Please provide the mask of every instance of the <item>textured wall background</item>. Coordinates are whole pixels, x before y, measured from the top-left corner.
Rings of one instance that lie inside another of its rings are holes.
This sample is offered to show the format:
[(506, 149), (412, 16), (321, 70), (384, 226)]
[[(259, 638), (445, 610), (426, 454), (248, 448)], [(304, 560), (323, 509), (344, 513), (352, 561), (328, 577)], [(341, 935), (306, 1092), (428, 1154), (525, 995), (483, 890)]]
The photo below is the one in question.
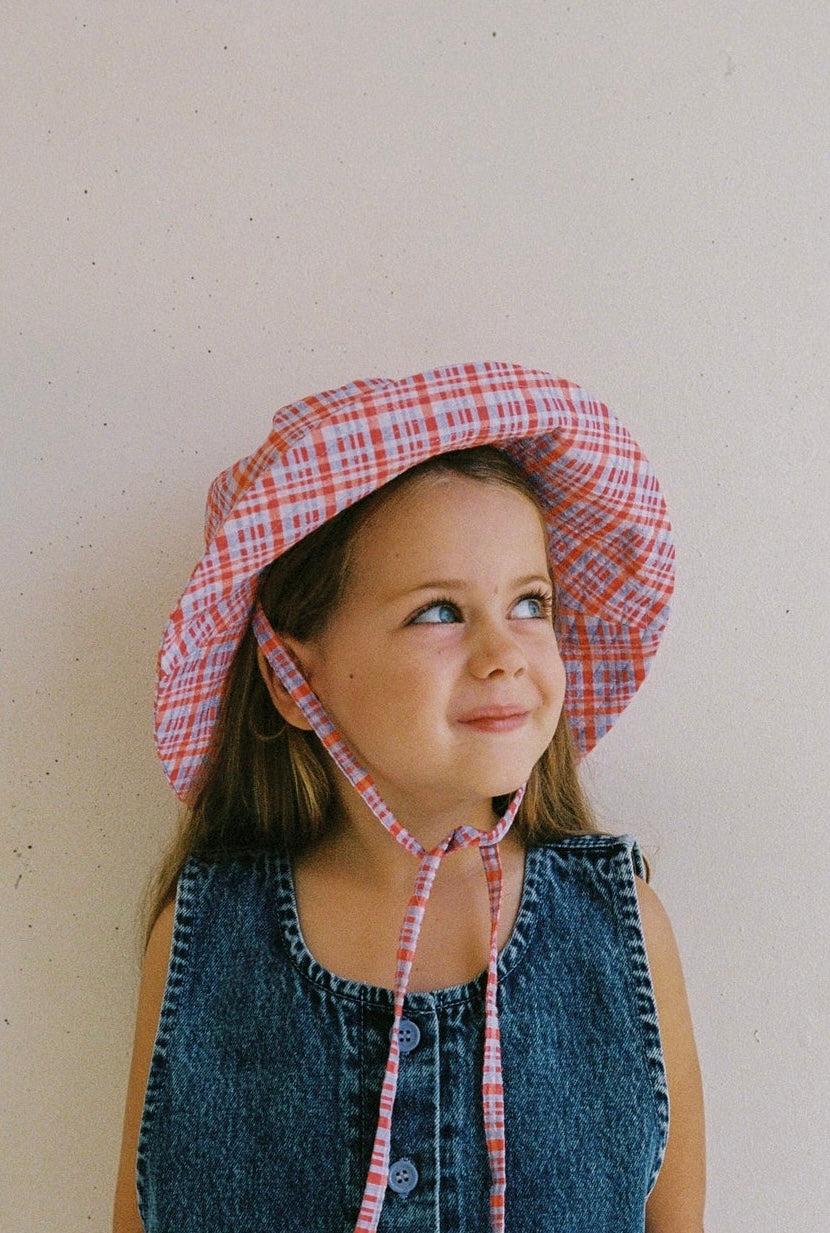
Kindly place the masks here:
[(150, 714), (155, 654), (164, 622), (200, 550), (202, 498), (213, 474), (264, 437), (273, 409), (295, 397), (363, 375), (402, 374), (455, 359), (504, 358), (549, 369), (587, 385), (629, 423), (663, 478), (680, 541), (679, 595), (666, 646), (641, 697), (591, 759), (586, 773), (608, 825), (640, 834), (682, 944), (706, 1079), (710, 1148), (709, 1229), (806, 1233), (830, 1226), (827, 873), (830, 459), (828, 451), (828, 8), (817, 0), (544, 3), (439, 2), (83, 3), (5, 0), (2, 90), (2, 589), (3, 755), (0, 1229), (108, 1229), (137, 976), (136, 901), (176, 813), (152, 748)]

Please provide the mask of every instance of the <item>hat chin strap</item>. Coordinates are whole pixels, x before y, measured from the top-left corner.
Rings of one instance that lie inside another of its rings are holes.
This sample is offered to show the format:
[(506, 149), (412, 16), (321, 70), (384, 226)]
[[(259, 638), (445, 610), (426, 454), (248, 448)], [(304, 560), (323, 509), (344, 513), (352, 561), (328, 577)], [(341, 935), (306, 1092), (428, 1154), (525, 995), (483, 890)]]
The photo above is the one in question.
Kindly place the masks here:
[(428, 851), (404, 827), (386, 805), (372, 781), (332, 723), (257, 603), (252, 612), (252, 630), (269, 664), (342, 772), (389, 833), (419, 860), (419, 868), (399, 937), (394, 988), (394, 1018), (390, 1048), (381, 1093), (378, 1123), (367, 1180), (354, 1233), (370, 1233), (377, 1228), (387, 1187), (392, 1120), (400, 1058), (399, 1031), (409, 980), (426, 906), (440, 862), (447, 853), (478, 845), (488, 886), (491, 926), (485, 1005), (486, 1012), (482, 1093), (485, 1131), (491, 1174), (490, 1209), (491, 1233), (503, 1233), (506, 1186), (504, 1104), (497, 997), (498, 930), (503, 881), (499, 842), (511, 827), (526, 787), (517, 790), (504, 814), (492, 830), (484, 833), (469, 825), (458, 826), (436, 847)]

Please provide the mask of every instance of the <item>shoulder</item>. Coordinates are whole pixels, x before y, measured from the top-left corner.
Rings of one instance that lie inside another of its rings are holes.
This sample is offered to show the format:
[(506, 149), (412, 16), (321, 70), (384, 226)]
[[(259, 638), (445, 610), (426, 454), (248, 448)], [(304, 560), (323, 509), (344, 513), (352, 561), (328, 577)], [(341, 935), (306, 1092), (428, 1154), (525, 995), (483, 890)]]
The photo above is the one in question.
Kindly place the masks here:
[(148, 1063), (158, 1025), (170, 961), (176, 914), (176, 901), (171, 899), (162, 909), (152, 927), (148, 939), (144, 957), (138, 1003), (138, 1029), (143, 1038)]
[(607, 833), (585, 833), (565, 836), (539, 844), (539, 849), (559, 856), (563, 859), (583, 857), (590, 861), (594, 861), (616, 857), (628, 857), (634, 855), (637, 866), (642, 866), (637, 842), (631, 834), (618, 835)]
[(142, 1228), (136, 1203), (135, 1162), (146, 1086), (158, 1028), (170, 960), (176, 908), (175, 901), (171, 900), (163, 907), (151, 929), (145, 952), (138, 1000), (132, 1058), (128, 1082), (121, 1151), (115, 1195), (113, 1227), (115, 1233), (140, 1233)]
[(157, 1031), (170, 962), (176, 915), (176, 901), (171, 899), (162, 908), (150, 931), (143, 959), (141, 980), (138, 997), (136, 1041), (149, 1069), (149, 1060)]
[(638, 876), (635, 883), (643, 935), (655, 986), (669, 987), (682, 980), (680, 958), (674, 933), (667, 911), (652, 886)]
[(605, 876), (617, 879), (622, 874), (624, 881), (630, 882), (632, 873), (642, 877), (645, 872), (645, 865), (635, 838), (627, 834), (588, 833), (563, 837), (540, 845), (536, 851), (553, 866), (572, 871), (584, 870), (591, 876), (601, 879)]
[(657, 894), (651, 886), (638, 877), (635, 881), (642, 930), (654, 991), (664, 1050), (674, 1051), (674, 1061), (678, 1060), (678, 1050), (688, 1055), (689, 1061), (694, 1053), (691, 1020), (681, 960), (673, 928), (666, 910)]
[(638, 877), (635, 881), (642, 931), (652, 982), (668, 1079), (681, 1070), (697, 1069), (697, 1061), (688, 1000), (680, 956), (673, 928), (666, 910), (653, 888)]
[[(652, 998), (635, 884), (645, 867), (633, 837), (604, 834), (581, 834), (561, 838), (528, 850), (526, 864), (526, 901), (545, 922), (545, 936), (555, 933), (562, 945), (583, 945), (578, 939), (589, 939), (594, 950), (603, 952), (604, 961), (625, 964), (631, 975), (630, 987), (640, 1013), (647, 1015)], [(651, 1050), (659, 1057), (659, 1043), (654, 1026), (649, 1031)], [(655, 1018), (652, 1006), (650, 1015), (652, 1026)]]
[(143, 980), (157, 986), (160, 977), (166, 976), (172, 943), (176, 911), (175, 899), (171, 899), (164, 905), (154, 923), (148, 937), (143, 966)]
[(185, 920), (201, 900), (217, 901), (243, 893), (254, 893), (256, 888), (271, 890), (284, 874), (286, 859), (279, 851), (270, 849), (213, 856), (190, 855), (182, 868), (178, 881), (176, 894), (177, 916)]
[(648, 1204), (646, 1229), (651, 1233), (682, 1228), (696, 1233), (702, 1229), (705, 1175), (704, 1119), (701, 1077), (682, 965), (672, 925), (663, 904), (651, 886), (637, 878), (635, 882), (644, 939), (654, 992), (671, 1111), (669, 1135), (664, 1162)]
[(636, 876), (645, 873), (645, 866), (633, 836), (589, 833), (562, 837), (530, 848), (527, 854), (526, 867), (528, 884), (540, 897), (542, 902), (562, 903), (562, 895), (568, 896), (571, 910), (590, 914), (597, 928), (603, 918), (608, 929), (616, 929), (629, 947), (636, 946), (640, 928), (637, 901), (634, 886)]

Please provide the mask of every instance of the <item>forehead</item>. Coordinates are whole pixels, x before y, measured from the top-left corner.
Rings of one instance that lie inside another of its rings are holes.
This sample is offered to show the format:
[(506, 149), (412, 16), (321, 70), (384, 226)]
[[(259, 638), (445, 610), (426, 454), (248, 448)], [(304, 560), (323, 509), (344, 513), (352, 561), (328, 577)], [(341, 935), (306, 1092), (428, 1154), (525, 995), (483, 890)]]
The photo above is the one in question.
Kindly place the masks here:
[(352, 574), (415, 574), (426, 569), (442, 571), (441, 567), (473, 573), (483, 569), (515, 567), (517, 572), (547, 572), (546, 530), (539, 507), (524, 492), (505, 483), (442, 472), (418, 477), (400, 486), (381, 501), (357, 533), (353, 547)]

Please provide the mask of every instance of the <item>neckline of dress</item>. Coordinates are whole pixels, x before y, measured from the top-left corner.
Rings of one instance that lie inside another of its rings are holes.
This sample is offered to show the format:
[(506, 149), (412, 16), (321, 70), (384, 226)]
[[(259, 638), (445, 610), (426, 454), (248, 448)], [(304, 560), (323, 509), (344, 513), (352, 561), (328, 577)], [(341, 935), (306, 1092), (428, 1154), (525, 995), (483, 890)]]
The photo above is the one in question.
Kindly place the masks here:
[[(366, 983), (341, 976), (321, 964), (309, 950), (301, 929), (291, 861), (287, 855), (278, 853), (273, 856), (277, 883), (277, 908), (282, 939), (294, 964), (305, 977), (335, 996), (393, 1011), (394, 994), (391, 988)], [(537, 922), (536, 908), (541, 848), (530, 848), (526, 850), (523, 882), (519, 907), (511, 934), (499, 954), (498, 967), (500, 980), (522, 960)], [(427, 991), (407, 992), (405, 1005), (411, 1010), (434, 1010), (465, 1002), (483, 1002), (488, 971), (484, 968), (479, 974), (468, 981)], [(413, 881), (417, 864), (413, 860)]]

